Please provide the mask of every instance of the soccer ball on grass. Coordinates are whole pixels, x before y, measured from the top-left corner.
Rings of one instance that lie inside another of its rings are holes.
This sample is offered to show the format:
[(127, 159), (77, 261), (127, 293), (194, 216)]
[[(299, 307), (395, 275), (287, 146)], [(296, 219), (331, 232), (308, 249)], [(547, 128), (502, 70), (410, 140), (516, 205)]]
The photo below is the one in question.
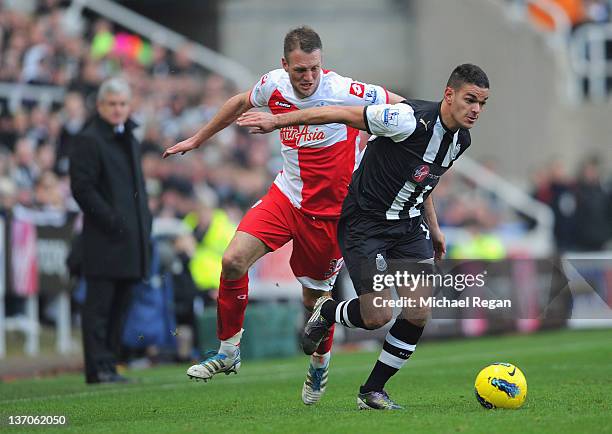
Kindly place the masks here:
[(509, 363), (495, 363), (486, 367), (480, 371), (476, 378), (475, 385), (475, 391), (476, 397), (481, 405), (488, 409), (497, 408), (516, 409), (522, 406), (527, 395), (527, 385), (525, 377), (521, 370), (515, 366)]

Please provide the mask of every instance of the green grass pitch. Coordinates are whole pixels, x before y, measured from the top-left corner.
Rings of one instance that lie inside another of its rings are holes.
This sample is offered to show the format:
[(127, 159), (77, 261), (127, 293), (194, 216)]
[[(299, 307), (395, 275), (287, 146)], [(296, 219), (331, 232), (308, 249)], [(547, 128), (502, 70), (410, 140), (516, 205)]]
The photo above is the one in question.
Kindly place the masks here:
[[(309, 407), (301, 404), (300, 393), (306, 369), (307, 357), (264, 361), (244, 360), (240, 374), (216, 377), (208, 383), (188, 381), (184, 366), (167, 366), (128, 374), (141, 382), (124, 386), (85, 386), (81, 375), (65, 375), (53, 378), (22, 380), (0, 385), (0, 432), (21, 432), (127, 433), (136, 432), (158, 433), (181, 432), (204, 433), (270, 432), (285, 433), (497, 433), (612, 433), (612, 330), (591, 331), (555, 331), (526, 336), (505, 336), (443, 342), (422, 342), (412, 359), (390, 382), (387, 389), (395, 400), (406, 407), (405, 411), (389, 412), (357, 411), (356, 393), (377, 357), (377, 353), (344, 353), (333, 356), (327, 393), (318, 405)], [(525, 405), (519, 410), (484, 410), (475, 400), (472, 383), (481, 367), (496, 361), (508, 361), (523, 369), (528, 382), (528, 397)], [(23, 428), (6, 426), (8, 415), (65, 415), (70, 422), (65, 427)]]

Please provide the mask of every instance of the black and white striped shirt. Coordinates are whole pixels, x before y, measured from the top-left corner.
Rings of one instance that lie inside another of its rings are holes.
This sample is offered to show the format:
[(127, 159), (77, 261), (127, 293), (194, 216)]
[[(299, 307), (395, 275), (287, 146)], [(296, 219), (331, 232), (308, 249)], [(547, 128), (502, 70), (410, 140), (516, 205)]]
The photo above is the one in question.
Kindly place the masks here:
[(353, 175), (348, 197), (345, 204), (356, 203), (362, 211), (374, 217), (389, 220), (409, 219), (420, 216), (424, 201), (438, 183), (440, 177), (451, 167), (453, 163), (470, 145), (470, 133), (466, 128), (452, 132), (443, 123), (440, 116), (441, 102), (417, 100), (407, 100), (398, 104), (373, 105), (364, 108), (364, 118), (368, 132), (374, 135), (370, 140), (360, 165)]

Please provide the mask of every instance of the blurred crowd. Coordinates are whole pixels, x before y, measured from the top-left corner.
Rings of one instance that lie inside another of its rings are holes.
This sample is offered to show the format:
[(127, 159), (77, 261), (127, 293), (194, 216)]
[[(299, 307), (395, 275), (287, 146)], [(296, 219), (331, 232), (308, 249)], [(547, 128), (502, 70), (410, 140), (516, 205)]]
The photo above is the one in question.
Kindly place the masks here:
[[(69, 157), (76, 136), (95, 112), (96, 93), (103, 80), (121, 73), (129, 82), (132, 89), (133, 119), (140, 125), (136, 132), (142, 143), (142, 166), (154, 221), (153, 230), (156, 260), (149, 287), (170, 281), (173, 286), (173, 305), (178, 325), (194, 323), (194, 298), (201, 306), (214, 299), (219, 280), (221, 256), (245, 210), (264, 194), (281, 165), (279, 152), (272, 153), (267, 136), (250, 136), (245, 130), (230, 126), (200, 149), (188, 155), (162, 159), (163, 149), (190, 136), (213, 116), (221, 105), (237, 90), (223, 78), (209, 73), (194, 63), (189, 56), (192, 46), (186, 45), (176, 52), (171, 52), (96, 16), (72, 16), (67, 3), (59, 0), (40, 0), (35, 10), (24, 10), (0, 6), (0, 84), (8, 84), (0, 94), (0, 218), (25, 217), (37, 224), (72, 220), (80, 211), (70, 192)], [(24, 305), (12, 280), (8, 277), (9, 291), (6, 299), (8, 315), (22, 313)], [(41, 320), (54, 320), (53, 299), (40, 292)], [(77, 237), (67, 264), (72, 274), (79, 275), (79, 247)], [(75, 299), (83, 301), (82, 282), (76, 279)], [(48, 99), (48, 88), (60, 92), (61, 97)], [(79, 233), (80, 220), (77, 216), (74, 232)], [(35, 91), (19, 92), (24, 85)]]
[(558, 250), (563, 251), (596, 251), (612, 248), (612, 174), (605, 172), (601, 156), (594, 155), (584, 159), (575, 170), (575, 175), (571, 175), (563, 159), (556, 159), (535, 171), (533, 175), (533, 196), (540, 201), (550, 206), (554, 214), (554, 236)]
[[(232, 126), (216, 137), (202, 150), (185, 157), (161, 160), (163, 149), (189, 136), (210, 118), (235, 89), (221, 77), (208, 74), (190, 60), (188, 44), (175, 54), (132, 35), (104, 20), (93, 18), (91, 25), (71, 25), (63, 3), (57, 0), (42, 0), (33, 14), (0, 8), (0, 82), (58, 86), (66, 92), (62, 100), (43, 105), (35, 99), (23, 99), (17, 103), (5, 94), (0, 103), (0, 205), (5, 211), (17, 204), (22, 206), (74, 210), (75, 206), (68, 189), (68, 158), (73, 140), (95, 109), (95, 93), (102, 80), (119, 73), (128, 78), (133, 90), (133, 117), (140, 125), (138, 132), (143, 143), (143, 163), (153, 210), (156, 215), (181, 218), (197, 208), (199, 202), (227, 208), (234, 220), (264, 192), (280, 161), (271, 157), (267, 139), (251, 136)], [(79, 33), (78, 28), (89, 29)]]
[[(533, 169), (530, 183), (527, 187), (532, 197), (549, 206), (554, 216), (554, 224), (553, 237), (557, 252), (576, 251), (599, 251), (612, 248), (612, 173), (606, 171), (605, 162), (601, 155), (593, 155), (587, 157), (574, 167), (568, 167), (563, 159), (557, 158)], [(441, 226), (447, 229), (460, 228), (496, 236), (501, 241), (522, 236), (535, 227), (536, 221), (520, 211), (513, 209), (493, 194), (485, 192), (454, 171), (442, 178), (434, 194), (434, 201)], [(491, 172), (498, 173), (496, 165), (492, 159), (479, 162)]]

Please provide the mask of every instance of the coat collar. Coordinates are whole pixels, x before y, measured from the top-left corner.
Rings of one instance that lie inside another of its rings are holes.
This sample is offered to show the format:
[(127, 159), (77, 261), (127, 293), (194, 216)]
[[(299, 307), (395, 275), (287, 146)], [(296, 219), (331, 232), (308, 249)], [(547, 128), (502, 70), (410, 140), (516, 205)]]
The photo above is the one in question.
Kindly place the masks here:
[[(99, 114), (95, 114), (92, 120), (92, 122), (96, 124), (100, 129), (106, 137), (114, 137), (115, 133), (114, 126), (103, 119)], [(125, 124), (125, 132), (131, 134), (138, 125), (132, 118), (128, 118)]]

